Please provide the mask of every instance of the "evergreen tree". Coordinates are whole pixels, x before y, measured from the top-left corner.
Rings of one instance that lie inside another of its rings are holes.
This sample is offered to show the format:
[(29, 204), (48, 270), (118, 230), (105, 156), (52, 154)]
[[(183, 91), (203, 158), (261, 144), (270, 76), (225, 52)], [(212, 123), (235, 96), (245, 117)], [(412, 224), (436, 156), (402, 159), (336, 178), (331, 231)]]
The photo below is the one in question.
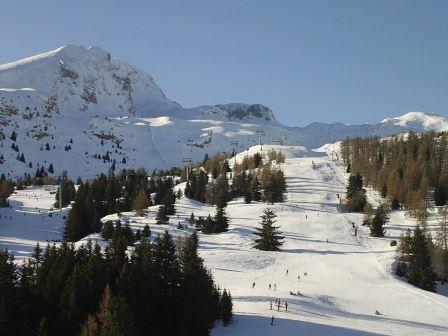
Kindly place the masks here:
[(185, 335), (208, 335), (218, 314), (218, 303), (219, 295), (213, 283), (212, 276), (208, 270), (204, 267), (202, 258), (198, 256), (198, 238), (196, 233), (193, 233), (186, 241), (180, 255), (181, 279), (182, 288), (184, 288), (182, 302), (182, 310), (185, 314), (184, 319), (181, 323), (185, 329)]
[(110, 301), (110, 305), (108, 311), (104, 312), (107, 314), (106, 321), (107, 322), (102, 325), (100, 333), (101, 336), (135, 336), (135, 328), (132, 316), (126, 301), (123, 297), (117, 296), (112, 296)]
[(396, 210), (400, 209), (400, 203), (397, 197), (395, 197), (397, 196), (393, 197), (391, 204), (391, 208), (392, 210)]
[(284, 202), (284, 193), (286, 190), (286, 184), (282, 170), (271, 170), (267, 177), (267, 181), (264, 190), (265, 197), (267, 202), (272, 204), (276, 202)]
[(347, 200), (345, 207), (348, 212), (359, 212), (363, 211), (364, 207), (367, 203), (365, 193), (366, 192), (363, 186), (363, 178), (358, 172), (356, 175), (352, 175), (349, 177), (346, 196)]
[(189, 218), (189, 224), (191, 225), (195, 225), (195, 217), (193, 212), (192, 212)]
[(172, 188), (168, 188), (165, 192), (162, 200), (162, 204), (163, 204), (166, 210), (167, 215), (174, 215), (175, 213), (175, 206), (176, 196)]
[(261, 166), (262, 166), (263, 162), (261, 154), (257, 152), (258, 153), (255, 153), (253, 157), (255, 168), (257, 168)]
[(15, 142), (17, 139), (17, 135), (15, 131), (14, 130), (11, 134), (10, 139)]
[(231, 296), (230, 292), (228, 292), (224, 289), (220, 299), (220, 309), (222, 321), (224, 326), (226, 326), (231, 322), (233, 315), (232, 311), (233, 307)]
[(164, 205), (160, 205), (157, 213), (156, 220), (157, 224), (168, 224), (169, 222), (169, 217), (168, 217), (166, 209)]
[(151, 231), (148, 224), (146, 224), (143, 229), (142, 233), (142, 237), (148, 239), (151, 235)]
[(52, 163), (51, 163), (48, 169), (48, 172), (52, 174), (54, 173), (54, 169)]
[(397, 249), (397, 263), (396, 274), (401, 277), (407, 277), (409, 273), (409, 267), (411, 239), (412, 239), (411, 235), (411, 231), (408, 229), (405, 234), (401, 234), (400, 243)]
[(389, 219), (385, 208), (384, 205), (379, 205), (371, 222), (370, 229), (370, 235), (373, 237), (384, 237), (385, 232), (384, 227), (384, 226), (387, 222)]
[(220, 175), (216, 184), (213, 188), (212, 204), (216, 205), (217, 207), (222, 208), (226, 207), (230, 197), (229, 190), (229, 186), (227, 177), (225, 173), (224, 173)]
[(102, 236), (104, 238), (102, 239), (109, 240), (112, 238), (114, 231), (114, 226), (112, 221), (108, 221), (103, 224), (102, 232)]
[(250, 189), (246, 190), (246, 191), (244, 195), (244, 201), (246, 204), (250, 204), (252, 201), (252, 194)]
[(218, 207), (217, 206), (216, 216), (215, 214), (214, 221), (215, 226), (214, 231), (214, 233), (219, 233), (224, 232), (228, 230), (228, 220), (226, 216), (224, 208)]
[(433, 198), (434, 196), (434, 202), (436, 206), (443, 206), (447, 203), (448, 195), (448, 189), (446, 183), (446, 179), (445, 177), (441, 177), (438, 182), (438, 184), (435, 188)]
[(158, 307), (156, 312), (154, 329), (155, 333), (163, 331), (165, 335), (174, 335), (178, 334), (180, 326), (178, 324), (172, 323), (171, 319), (162, 318), (166, 316), (177, 316), (180, 312), (180, 304), (179, 300), (180, 290), (180, 283), (181, 277), (179, 264), (176, 255), (176, 248), (170, 234), (166, 230), (162, 237), (157, 237), (154, 247), (154, 266), (157, 271), (158, 275), (155, 280), (155, 285), (158, 290), (156, 294), (156, 300)]
[(140, 229), (137, 229), (136, 234), (135, 232), (134, 238), (135, 242), (137, 242), (141, 240), (142, 238), (142, 234)]
[(275, 251), (280, 250), (280, 248), (283, 244), (284, 237), (279, 234), (278, 230), (279, 226), (274, 226), (276, 215), (271, 209), (265, 209), (263, 212), (261, 224), (262, 228), (257, 228), (257, 232), (254, 233), (261, 238), (255, 239), (255, 248), (266, 251)]
[(80, 186), (76, 192), (75, 201), (70, 211), (67, 219), (65, 223), (64, 234), (64, 239), (67, 241), (76, 241), (82, 238), (92, 232), (98, 232), (100, 228), (100, 224), (98, 219), (96, 210), (94, 206), (90, 188), (87, 183)]
[(211, 218), (210, 213), (204, 222), (201, 226), (202, 230), (203, 233), (208, 234), (215, 233), (216, 231), (216, 224), (212, 217)]
[[(54, 206), (59, 209), (60, 204), (59, 204), (61, 200), (62, 206), (63, 207), (65, 207), (70, 204), (71, 201), (74, 200), (76, 194), (76, 190), (73, 182), (65, 178), (62, 178), (60, 182), (60, 186), (57, 190), (55, 197), (55, 201)], [(61, 196), (60, 198), (60, 194), (61, 192)], [(77, 183), (80, 184), (82, 183)]]
[(14, 335), (18, 327), (17, 323), (19, 323), (19, 305), (17, 291), (15, 284), (17, 280), (17, 269), (14, 263), (13, 255), (6, 250), (2, 250), (0, 253), (0, 335)]
[(250, 186), (251, 197), (253, 201), (259, 201), (261, 200), (260, 183), (258, 177), (255, 175), (252, 179)]
[(428, 248), (427, 239), (420, 228), (417, 226), (411, 241), (410, 252), (410, 256), (409, 275), (408, 282), (422, 289), (434, 292), (435, 290), (435, 277), (432, 266), (431, 256)]

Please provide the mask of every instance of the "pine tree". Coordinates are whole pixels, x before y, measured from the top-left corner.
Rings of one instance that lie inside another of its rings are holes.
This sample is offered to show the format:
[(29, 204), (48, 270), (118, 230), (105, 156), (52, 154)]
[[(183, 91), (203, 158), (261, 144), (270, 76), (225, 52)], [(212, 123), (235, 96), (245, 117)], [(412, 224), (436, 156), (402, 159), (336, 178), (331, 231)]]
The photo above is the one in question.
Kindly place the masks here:
[(445, 186), (440, 184), (435, 188), (433, 198), (434, 196), (434, 202), (436, 206), (444, 206), (446, 203), (448, 194)]
[(40, 246), (39, 242), (37, 242), (33, 252), (32, 257), (31, 255), (32, 262), (35, 268), (37, 268), (40, 264), (42, 260), (42, 250), (40, 247)]
[(135, 242), (137, 242), (141, 240), (142, 238), (142, 234), (140, 229), (137, 229), (136, 234), (135, 232), (134, 238)]
[(396, 210), (400, 209), (400, 204), (399, 200), (397, 196), (393, 197), (391, 204), (391, 208), (392, 210)]
[(175, 206), (176, 196), (172, 188), (168, 188), (165, 192), (162, 200), (162, 204), (163, 204), (166, 210), (167, 215), (174, 215), (175, 213)]
[(255, 175), (252, 180), (250, 186), (251, 197), (253, 201), (259, 201), (261, 200), (260, 183), (258, 177)]
[(142, 233), (142, 237), (148, 239), (151, 235), (151, 231), (148, 224), (146, 224), (143, 229)]
[(179, 264), (176, 255), (176, 248), (171, 236), (166, 230), (163, 235), (157, 238), (154, 247), (154, 267), (157, 272), (157, 276), (154, 280), (154, 286), (158, 289), (157, 296), (162, 300), (157, 300), (157, 315), (154, 319), (156, 321), (155, 329), (155, 333), (162, 331), (167, 335), (177, 335), (179, 331), (177, 330), (180, 326), (178, 324), (172, 323), (171, 319), (161, 318), (172, 314), (176, 317), (179, 312), (180, 303), (179, 301), (181, 276)]
[(64, 235), (64, 240), (74, 242), (93, 232), (99, 232), (101, 227), (94, 204), (92, 197), (92, 191), (89, 184), (87, 183), (80, 186), (77, 190), (74, 203), (65, 222)]
[(280, 250), (280, 248), (283, 244), (284, 237), (279, 234), (278, 230), (279, 226), (274, 226), (276, 215), (271, 209), (265, 209), (263, 212), (261, 224), (262, 228), (257, 228), (258, 232), (254, 233), (261, 238), (255, 239), (255, 248), (266, 251), (275, 251)]
[(233, 307), (230, 291), (228, 293), (225, 288), (220, 299), (220, 306), (221, 318), (224, 326), (226, 326), (231, 322), (233, 315), (232, 311)]
[(228, 220), (226, 216), (225, 211), (223, 208), (219, 207), (217, 207), (217, 211), (215, 216), (214, 218), (214, 222), (215, 226), (214, 233), (219, 233), (224, 232), (228, 230)]
[(345, 207), (348, 212), (362, 212), (366, 203), (365, 189), (363, 187), (363, 178), (358, 172), (356, 175), (352, 175), (349, 177), (346, 196), (347, 200)]
[(52, 174), (54, 173), (54, 168), (52, 163), (51, 163), (48, 169), (48, 172)]
[(216, 205), (217, 207), (222, 208), (226, 207), (230, 197), (228, 180), (226, 174), (227, 173), (224, 173), (220, 175), (216, 184), (213, 188), (212, 204)]
[(216, 233), (216, 224), (212, 217), (211, 218), (210, 213), (202, 225), (202, 232), (206, 234)]
[(215, 319), (217, 318), (218, 302), (218, 293), (213, 283), (212, 276), (208, 270), (204, 267), (202, 258), (198, 256), (198, 236), (194, 232), (186, 241), (180, 255), (181, 279), (181, 283), (183, 290), (183, 295), (181, 303), (182, 309), (184, 313), (184, 320), (180, 322), (185, 330), (185, 335), (208, 335)]
[(246, 191), (244, 195), (244, 201), (246, 204), (250, 204), (252, 201), (252, 194), (250, 189), (246, 190)]
[(386, 212), (384, 205), (379, 205), (371, 222), (370, 229), (370, 235), (373, 237), (384, 237), (385, 232), (384, 227), (384, 226), (387, 222), (389, 218)]
[(407, 277), (409, 272), (410, 249), (412, 237), (411, 236), (411, 231), (408, 229), (405, 234), (401, 233), (400, 243), (397, 249), (397, 263), (396, 274), (401, 277)]
[(19, 310), (17, 294), (17, 290), (15, 286), (17, 279), (17, 268), (14, 262), (14, 257), (6, 250), (2, 250), (0, 253), (0, 335), (14, 335), (18, 327), (19, 315), (18, 317)]
[(272, 170), (268, 169), (267, 180), (264, 188), (264, 192), (267, 202), (272, 204), (276, 202), (284, 202), (284, 193), (286, 190), (286, 184), (282, 170)]
[(157, 225), (158, 224), (168, 224), (169, 222), (169, 217), (168, 217), (166, 209), (164, 205), (160, 205), (158, 211), (156, 218)]
[(253, 158), (255, 166), (255, 168), (257, 168), (261, 166), (262, 166), (263, 162), (261, 154), (257, 152), (257, 153), (254, 154)]
[(102, 236), (104, 238), (102, 239), (109, 240), (112, 238), (114, 231), (114, 226), (112, 221), (108, 221), (103, 224), (102, 232)]
[(435, 290), (435, 277), (432, 266), (431, 256), (428, 248), (427, 239), (420, 228), (417, 226), (411, 241), (410, 252), (410, 256), (409, 275), (408, 282), (422, 289), (434, 292)]
[(193, 225), (191, 226), (195, 225), (195, 217), (193, 211), (190, 216), (188, 221), (190, 225)]

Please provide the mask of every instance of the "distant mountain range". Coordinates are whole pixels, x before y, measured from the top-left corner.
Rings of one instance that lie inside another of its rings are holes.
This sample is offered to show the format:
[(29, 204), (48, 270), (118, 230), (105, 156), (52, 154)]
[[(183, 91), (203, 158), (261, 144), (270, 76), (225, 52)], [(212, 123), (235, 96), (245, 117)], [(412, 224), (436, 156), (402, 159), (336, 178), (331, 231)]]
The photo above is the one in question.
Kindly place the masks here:
[(398, 118), (388, 118), (377, 124), (349, 125), (338, 123), (329, 124), (316, 122), (303, 127), (292, 127), (284, 125), (277, 121), (271, 109), (259, 104), (219, 104), (212, 106), (201, 106), (188, 109), (167, 98), (150, 75), (114, 58), (106, 51), (99, 48), (68, 45), (51, 51), (0, 66), (0, 172), (13, 177), (21, 176), (27, 172), (33, 174), (40, 166), (47, 170), (52, 163), (55, 176), (65, 170), (73, 177), (91, 177), (112, 168), (116, 169), (145, 167), (149, 170), (182, 165), (183, 159), (201, 160), (206, 153), (211, 154), (221, 151), (243, 150), (260, 142), (267, 144), (301, 145), (311, 149), (349, 137), (378, 135), (382, 137), (412, 131), (417, 132), (448, 130), (448, 118), (421, 112), (412, 112)]

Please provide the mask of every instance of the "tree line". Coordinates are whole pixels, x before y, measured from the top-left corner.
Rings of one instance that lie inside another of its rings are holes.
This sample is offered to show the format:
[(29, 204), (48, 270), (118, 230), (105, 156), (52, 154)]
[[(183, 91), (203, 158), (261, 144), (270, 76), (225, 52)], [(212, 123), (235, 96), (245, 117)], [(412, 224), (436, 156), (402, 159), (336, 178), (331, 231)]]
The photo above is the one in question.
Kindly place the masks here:
[(187, 239), (181, 250), (177, 252), (172, 237), (166, 232), (152, 243), (143, 238), (130, 255), (126, 253), (126, 246), (113, 238), (103, 252), (99, 245), (90, 242), (76, 249), (72, 243), (64, 242), (58, 246), (49, 244), (44, 251), (37, 245), (33, 254), (21, 267), (17, 267), (8, 251), (0, 251), (0, 335), (119, 335), (123, 336), (142, 335), (208, 335), (215, 322), (221, 319), (225, 325), (232, 320), (232, 304), (230, 292), (219, 289), (198, 253), (198, 238), (195, 233)]
[[(345, 207), (347, 211), (364, 211), (367, 215), (365, 223), (370, 226), (372, 236), (379, 237), (384, 236), (384, 226), (389, 218), (387, 214), (389, 210), (404, 209), (417, 220), (418, 225), (412, 232), (408, 231), (402, 238), (397, 250), (397, 274), (407, 278), (410, 283), (427, 290), (435, 291), (435, 280), (448, 281), (448, 233), (446, 221), (446, 208), (448, 197), (448, 133), (429, 132), (422, 134), (413, 133), (381, 139), (377, 137), (348, 139), (341, 143), (341, 154), (347, 170), (350, 174)], [(369, 186), (378, 191), (385, 200), (384, 204), (379, 207), (371, 219), (372, 210), (365, 197), (365, 186)], [(439, 227), (434, 238), (427, 228), (427, 221), (433, 207), (438, 208), (441, 215)]]
[(269, 203), (282, 202), (285, 198), (286, 184), (283, 172), (272, 164), (272, 161), (277, 160), (284, 163), (284, 155), (280, 152), (270, 151), (267, 156), (267, 160), (263, 163), (263, 156), (259, 153), (244, 158), (241, 163), (235, 163), (232, 170), (229, 164), (229, 157), (219, 153), (210, 158), (206, 155), (201, 166), (189, 169), (185, 178), (186, 182), (185, 193), (186, 197), (194, 200), (216, 206), (216, 213), (213, 218), (210, 214), (205, 218), (201, 217), (195, 218), (194, 213), (191, 214), (189, 222), (204, 233), (219, 233), (228, 230), (228, 220), (224, 211), (228, 202), (237, 197), (244, 197), (245, 204), (254, 201), (263, 201)]
[[(158, 219), (158, 223), (167, 223), (169, 215), (173, 215), (175, 211), (174, 205), (177, 195), (173, 192), (174, 182), (172, 177), (161, 177), (153, 176), (149, 178), (144, 168), (136, 171), (130, 170), (124, 170), (117, 175), (112, 173), (108, 175), (102, 174), (98, 177), (90, 181), (78, 181), (78, 189), (73, 193), (71, 189), (72, 182), (67, 181), (62, 184), (62, 190), (56, 195), (56, 203), (60, 192), (64, 195), (64, 201), (65, 205), (73, 201), (72, 205), (65, 223), (64, 239), (68, 241), (76, 241), (91, 233), (100, 231), (101, 227), (100, 219), (108, 214), (119, 213), (134, 210), (141, 216), (147, 207), (160, 204)], [(149, 196), (154, 193), (153, 199)]]

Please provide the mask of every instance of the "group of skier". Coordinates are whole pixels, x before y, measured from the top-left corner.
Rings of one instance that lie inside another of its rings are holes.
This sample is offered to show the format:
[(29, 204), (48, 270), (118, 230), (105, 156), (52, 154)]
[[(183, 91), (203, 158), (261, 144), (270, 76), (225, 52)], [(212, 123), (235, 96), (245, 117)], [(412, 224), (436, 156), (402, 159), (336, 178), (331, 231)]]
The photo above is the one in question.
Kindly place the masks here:
[[(280, 311), (280, 308), (284, 307), (286, 312), (287, 310), (288, 312), (288, 303), (285, 299), (283, 302), (280, 298), (275, 298), (274, 300), (272, 299), (269, 300), (269, 309), (272, 310), (276, 308), (274, 307), (277, 307), (277, 311)], [(304, 296), (299, 292), (301, 291), (297, 291), (297, 293), (290, 291), (289, 294), (293, 296)], [(269, 282), (268, 287), (269, 290), (274, 289), (272, 290), (276, 291), (276, 283), (272, 286)], [(274, 325), (275, 316), (273, 315), (272, 314), (270, 325)], [(289, 275), (289, 269), (286, 269), (285, 277)], [(304, 272), (302, 276), (303, 277), (304, 277), (308, 276), (307, 272)], [(301, 277), (299, 273), (296, 278), (300, 281)], [(252, 288), (256, 287), (255, 286), (255, 282), (252, 283)]]
[[(288, 304), (286, 300), (282, 302), (280, 298), (276, 298), (275, 301), (274, 305), (277, 306), (277, 310), (280, 311), (280, 307), (285, 307), (285, 311), (289, 310), (288, 309)], [(270, 308), (271, 311), (273, 308), (273, 301), (272, 298), (269, 302)]]

